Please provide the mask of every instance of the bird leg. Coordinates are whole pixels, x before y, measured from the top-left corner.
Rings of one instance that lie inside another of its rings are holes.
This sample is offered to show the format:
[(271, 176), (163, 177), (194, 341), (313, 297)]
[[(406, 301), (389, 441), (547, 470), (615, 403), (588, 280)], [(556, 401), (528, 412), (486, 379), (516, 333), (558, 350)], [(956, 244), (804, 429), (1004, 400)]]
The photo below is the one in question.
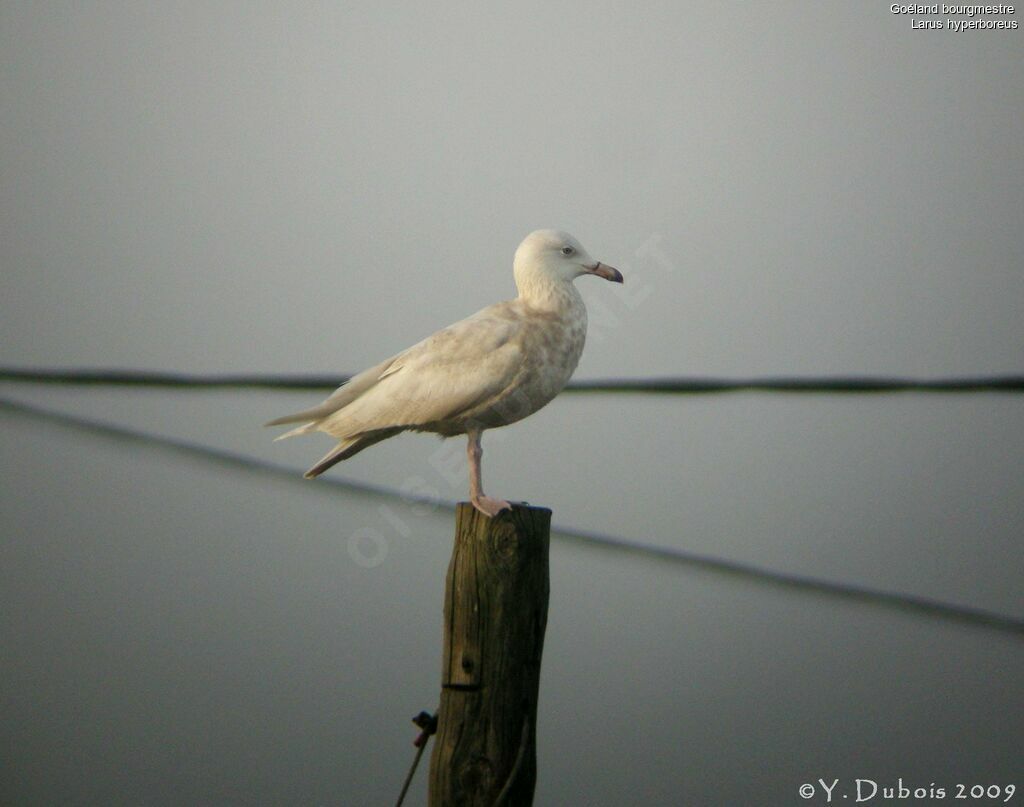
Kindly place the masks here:
[(493, 517), (505, 509), (511, 509), (511, 505), (506, 501), (487, 496), (483, 493), (481, 467), (482, 450), (481, 443), (481, 432), (477, 430), (472, 430), (466, 433), (468, 438), (467, 452), (469, 467), (469, 473), (471, 501), (475, 508), (489, 517)]

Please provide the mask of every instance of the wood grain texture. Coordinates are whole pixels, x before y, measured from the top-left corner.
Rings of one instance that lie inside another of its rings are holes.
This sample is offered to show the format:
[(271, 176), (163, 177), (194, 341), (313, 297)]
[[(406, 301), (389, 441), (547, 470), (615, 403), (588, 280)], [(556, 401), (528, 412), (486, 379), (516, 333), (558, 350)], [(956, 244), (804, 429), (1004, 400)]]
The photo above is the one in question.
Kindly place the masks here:
[(549, 545), (551, 510), (518, 505), (491, 520), (467, 503), (457, 505), (455, 543), (447, 577), (444, 612), (444, 642), (442, 664), (442, 692), (438, 715), (438, 730), (431, 760), (429, 794), (430, 807), (492, 807), (503, 793), (501, 805), (531, 805), (536, 778), (536, 719), (540, 670), (549, 596)]

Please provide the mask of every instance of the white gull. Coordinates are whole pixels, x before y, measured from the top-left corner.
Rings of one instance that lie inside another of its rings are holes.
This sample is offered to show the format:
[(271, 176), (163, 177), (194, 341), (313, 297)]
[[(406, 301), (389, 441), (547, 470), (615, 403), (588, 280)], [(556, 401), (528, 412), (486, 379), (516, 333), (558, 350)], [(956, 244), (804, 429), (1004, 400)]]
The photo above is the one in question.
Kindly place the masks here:
[(436, 433), (444, 437), (467, 434), (471, 501), (476, 508), (491, 517), (510, 506), (509, 502), (484, 495), (481, 478), (481, 432), (513, 423), (540, 409), (561, 391), (576, 368), (584, 346), (588, 318), (584, 303), (572, 281), (587, 273), (620, 283), (624, 280), (618, 270), (594, 260), (576, 239), (561, 230), (537, 230), (526, 237), (516, 250), (513, 269), (519, 297), (488, 307), (355, 376), (315, 407), (270, 421), (267, 426), (303, 422), (277, 440), (321, 430), (341, 441), (304, 475), (310, 479), (373, 444), (407, 430)]

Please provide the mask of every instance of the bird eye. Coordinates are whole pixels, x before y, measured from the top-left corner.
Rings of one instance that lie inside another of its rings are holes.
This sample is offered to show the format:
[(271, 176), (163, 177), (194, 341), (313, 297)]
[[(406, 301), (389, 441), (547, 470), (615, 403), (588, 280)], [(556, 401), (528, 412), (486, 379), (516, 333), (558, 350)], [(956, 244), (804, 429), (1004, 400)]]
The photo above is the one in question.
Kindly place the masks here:
[(572, 255), (575, 251), (573, 247), (569, 246), (566, 246), (561, 249), (562, 254), (568, 256)]

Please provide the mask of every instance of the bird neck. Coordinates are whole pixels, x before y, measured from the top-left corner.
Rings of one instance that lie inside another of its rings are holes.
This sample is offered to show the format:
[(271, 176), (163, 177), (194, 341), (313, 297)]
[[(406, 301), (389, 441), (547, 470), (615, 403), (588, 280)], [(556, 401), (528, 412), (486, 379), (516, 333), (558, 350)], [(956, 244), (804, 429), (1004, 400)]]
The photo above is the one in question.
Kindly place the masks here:
[(535, 309), (560, 313), (584, 308), (583, 299), (572, 282), (560, 281), (553, 281), (546, 278), (519, 279), (517, 284), (520, 300)]

